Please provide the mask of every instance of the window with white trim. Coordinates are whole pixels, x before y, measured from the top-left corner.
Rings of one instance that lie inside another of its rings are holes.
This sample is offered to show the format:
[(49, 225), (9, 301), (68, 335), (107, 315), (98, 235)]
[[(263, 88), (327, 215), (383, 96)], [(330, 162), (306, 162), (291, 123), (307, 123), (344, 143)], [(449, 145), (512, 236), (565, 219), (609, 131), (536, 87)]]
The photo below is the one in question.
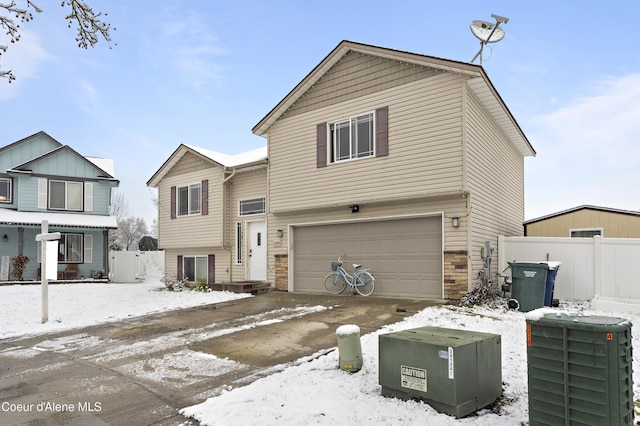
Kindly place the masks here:
[(177, 216), (200, 214), (201, 212), (201, 183), (180, 187), (177, 187)]
[(243, 260), (243, 237), (242, 222), (236, 222), (236, 250), (235, 263), (238, 265), (242, 264)]
[(374, 113), (373, 112), (331, 123), (329, 123), (329, 161), (332, 163), (341, 161), (373, 156), (374, 154)]
[(58, 261), (62, 263), (82, 263), (83, 259), (83, 241), (84, 237), (83, 234), (62, 233), (59, 242), (59, 248)]
[(266, 200), (265, 196), (260, 198), (248, 199), (239, 201), (239, 216), (247, 216), (252, 215), (265, 214), (266, 210)]
[(183, 277), (190, 282), (194, 282), (201, 279), (208, 281), (208, 256), (183, 256)]
[(74, 181), (49, 180), (49, 195), (48, 200), (50, 209), (57, 210), (62, 210), (83, 211), (83, 183)]
[(9, 178), (0, 178), (0, 203), (12, 203), (12, 180)]

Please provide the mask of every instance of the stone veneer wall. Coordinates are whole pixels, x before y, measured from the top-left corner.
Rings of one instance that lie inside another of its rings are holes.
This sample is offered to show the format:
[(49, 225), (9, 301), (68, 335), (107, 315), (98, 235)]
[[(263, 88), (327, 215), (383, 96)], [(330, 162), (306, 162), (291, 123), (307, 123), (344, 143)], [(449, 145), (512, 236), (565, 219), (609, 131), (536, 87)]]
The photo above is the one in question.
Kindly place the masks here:
[(444, 296), (446, 299), (459, 300), (468, 292), (468, 253), (465, 249), (458, 251), (444, 251)]
[(275, 255), (275, 289), (282, 291), (288, 291), (288, 255), (284, 254)]

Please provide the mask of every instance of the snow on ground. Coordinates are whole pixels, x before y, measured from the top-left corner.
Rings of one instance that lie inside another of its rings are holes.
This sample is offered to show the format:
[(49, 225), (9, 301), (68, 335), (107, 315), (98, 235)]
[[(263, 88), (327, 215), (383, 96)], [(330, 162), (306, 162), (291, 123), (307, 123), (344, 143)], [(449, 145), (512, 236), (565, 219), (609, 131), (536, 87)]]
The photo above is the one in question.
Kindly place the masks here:
[[(356, 424), (389, 425), (515, 425), (528, 424), (527, 358), (526, 349), (526, 314), (497, 306), (493, 308), (480, 306), (471, 308), (442, 306), (428, 308), (402, 321), (361, 337), (363, 367), (358, 373), (347, 373), (338, 368), (338, 350), (322, 356), (299, 360), (297, 365), (257, 381), (248, 386), (229, 390), (200, 404), (183, 409), (181, 413), (199, 421), (204, 425), (290, 425), (313, 424), (350, 425)], [(378, 335), (425, 326), (433, 326), (500, 334), (502, 338), (502, 367), (503, 397), (499, 405), (462, 419), (457, 419), (438, 412), (425, 403), (382, 397), (378, 380)], [(601, 315), (625, 318), (640, 325), (639, 316), (620, 313), (588, 311), (588, 303), (563, 304), (563, 311), (571, 315)], [(634, 350), (634, 400), (640, 399), (640, 355)], [(640, 337), (633, 338), (633, 346), (638, 347)]]
[[(301, 359), (292, 365), (273, 368), (273, 374), (244, 387), (230, 388), (200, 404), (185, 408), (180, 412), (207, 425), (284, 425), (317, 424), (348, 425), (361, 424), (408, 425), (516, 425), (528, 423), (527, 359), (526, 355), (525, 314), (496, 305), (469, 308), (450, 306), (432, 307), (361, 338), (364, 364), (358, 373), (347, 373), (338, 368), (338, 350), (325, 352)], [(440, 413), (424, 403), (382, 397), (378, 377), (378, 335), (422, 326), (433, 326), (501, 334), (502, 338), (502, 367), (503, 397), (499, 405), (459, 420)], [(0, 338), (24, 336), (87, 326), (146, 314), (223, 301), (248, 296), (224, 292), (203, 293), (187, 291), (179, 293), (159, 291), (165, 286), (153, 277), (145, 283), (129, 284), (91, 284), (53, 285), (49, 287), (49, 323), (41, 324), (40, 286), (0, 286)], [(190, 369), (196, 366), (217, 371), (193, 371), (205, 375), (217, 375), (219, 369), (237, 368), (232, 360), (219, 360), (203, 353), (184, 350), (180, 359)], [(634, 324), (640, 324), (640, 316), (615, 312), (591, 312), (588, 303), (568, 303), (561, 308), (573, 315), (602, 315), (627, 318)], [(635, 350), (633, 363), (635, 400), (640, 399), (640, 350)], [(41, 344), (72, 351), (76, 340), (85, 339), (81, 334), (58, 341), (46, 341)], [(22, 348), (11, 356), (34, 356), (24, 351), (36, 351), (41, 348)], [(640, 347), (640, 332), (633, 330), (633, 346)], [(172, 360), (156, 359), (148, 360), (161, 366), (177, 358), (172, 356)], [(257, 317), (253, 324), (258, 327), (266, 320)], [(131, 365), (134, 370), (141, 366)]]
[(228, 292), (211, 292), (207, 293), (194, 291), (168, 292), (158, 276), (151, 274), (144, 282), (125, 284), (116, 283), (102, 284), (56, 284), (48, 285), (48, 322), (42, 324), (42, 294), (41, 285), (20, 285), (0, 286), (0, 339), (4, 338), (27, 335), (33, 335), (82, 327), (165, 311), (232, 300), (252, 296), (245, 294), (239, 294)]

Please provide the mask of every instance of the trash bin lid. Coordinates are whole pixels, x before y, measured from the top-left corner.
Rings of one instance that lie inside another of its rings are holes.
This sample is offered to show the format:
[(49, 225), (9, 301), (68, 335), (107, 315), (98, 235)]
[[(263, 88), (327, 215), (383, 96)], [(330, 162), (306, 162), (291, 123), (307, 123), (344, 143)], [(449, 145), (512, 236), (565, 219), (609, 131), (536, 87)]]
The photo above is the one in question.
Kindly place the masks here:
[(548, 269), (553, 270), (559, 269), (561, 262), (559, 261), (515, 261), (513, 262), (508, 262), (509, 265), (528, 264), (546, 264), (548, 268)]

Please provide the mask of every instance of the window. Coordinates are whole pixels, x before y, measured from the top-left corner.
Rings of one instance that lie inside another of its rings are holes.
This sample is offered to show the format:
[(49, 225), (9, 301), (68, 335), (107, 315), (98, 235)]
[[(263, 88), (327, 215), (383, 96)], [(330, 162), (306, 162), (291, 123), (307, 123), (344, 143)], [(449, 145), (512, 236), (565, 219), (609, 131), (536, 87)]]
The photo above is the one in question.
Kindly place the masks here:
[(177, 213), (179, 216), (186, 215), (201, 214), (201, 184), (199, 183), (177, 188), (178, 197), (177, 198)]
[(242, 264), (243, 260), (243, 241), (242, 222), (237, 222), (236, 225), (236, 264)]
[(82, 263), (83, 247), (83, 234), (62, 234), (59, 243), (59, 253), (58, 258), (59, 262), (68, 263)]
[(83, 211), (83, 183), (81, 182), (50, 180), (49, 183), (49, 209), (66, 210)]
[(266, 213), (266, 200), (264, 196), (260, 198), (241, 200), (239, 202), (239, 216), (244, 216), (262, 214)]
[(329, 124), (329, 136), (330, 162), (335, 162), (353, 159), (374, 156), (374, 122), (373, 113), (369, 113)]
[(602, 236), (603, 234), (603, 230), (604, 229), (601, 228), (597, 229), (574, 229), (570, 230), (570, 237), (575, 238), (591, 238), (595, 236)]
[(5, 203), (12, 203), (12, 180), (7, 178), (0, 178), (0, 202)]
[(194, 282), (199, 279), (202, 279), (208, 282), (208, 256), (183, 256), (183, 273), (184, 278), (191, 282)]

